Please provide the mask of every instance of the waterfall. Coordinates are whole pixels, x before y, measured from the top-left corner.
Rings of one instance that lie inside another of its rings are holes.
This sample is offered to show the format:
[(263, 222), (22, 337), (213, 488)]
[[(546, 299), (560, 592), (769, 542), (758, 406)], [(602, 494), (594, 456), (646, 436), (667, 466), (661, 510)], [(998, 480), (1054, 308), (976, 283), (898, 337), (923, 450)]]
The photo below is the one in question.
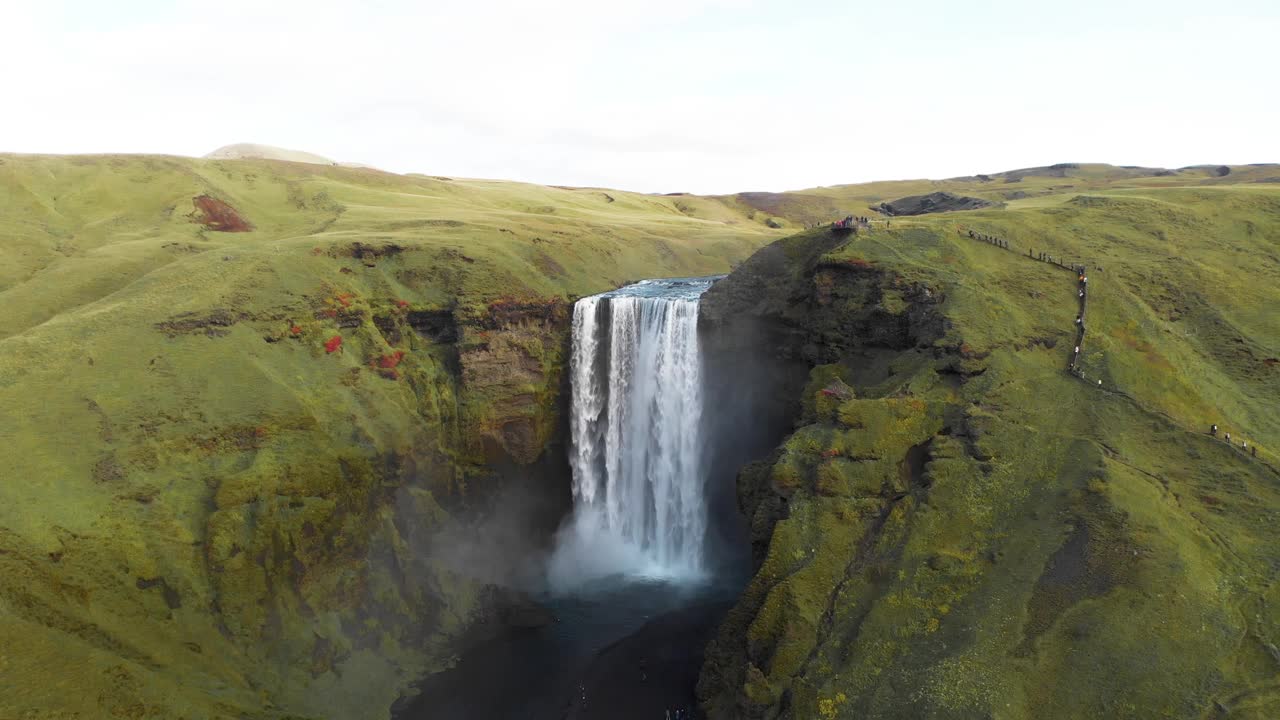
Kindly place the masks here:
[(581, 299), (575, 304), (572, 325), (571, 381), (572, 385), (570, 462), (573, 474), (574, 511), (553, 561), (553, 577), (576, 578), (622, 573), (671, 577), (698, 576), (704, 568), (703, 546), (708, 522), (701, 428), (703, 391), (697, 333), (699, 298), (716, 278), (647, 280), (611, 292)]

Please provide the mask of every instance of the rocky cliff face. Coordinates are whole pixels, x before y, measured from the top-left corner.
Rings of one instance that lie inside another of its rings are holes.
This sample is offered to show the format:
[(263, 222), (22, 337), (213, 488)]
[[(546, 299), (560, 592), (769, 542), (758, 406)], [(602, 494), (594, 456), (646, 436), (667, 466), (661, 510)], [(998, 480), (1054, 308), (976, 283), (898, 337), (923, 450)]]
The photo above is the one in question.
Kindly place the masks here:
[(703, 317), (714, 346), (735, 344), (738, 357), (773, 356), (776, 366), (811, 368), (780, 386), (799, 395), (797, 429), (769, 459), (746, 466), (738, 476), (739, 507), (748, 520), (755, 576), (711, 645), (698, 692), (714, 717), (767, 717), (790, 704), (789, 687), (830, 630), (830, 592), (841, 584), (860, 547), (869, 547), (893, 520), (903, 516), (913, 484), (919, 484), (924, 447), (941, 426), (942, 408), (909, 398), (858, 399), (847, 363), (914, 354), (931, 360), (949, 355), (932, 344), (944, 335), (947, 324), (937, 309), (943, 298), (938, 290), (860, 262), (836, 262), (823, 257), (846, 240), (825, 234), (782, 240), (759, 252), (703, 298)]
[[(709, 718), (838, 718), (897, 717), (973, 718), (1200, 717), (1206, 711), (1261, 718), (1273, 701), (1263, 661), (1240, 635), (1272, 623), (1267, 612), (1248, 620), (1228, 609), (1235, 603), (1258, 608), (1273, 586), (1256, 583), (1270, 560), (1187, 544), (1204, 520), (1164, 493), (1179, 494), (1224, 472), (1260, 483), (1267, 470), (1217, 452), (1207, 439), (1176, 431), (1062, 373), (1055, 337), (1038, 323), (1046, 311), (991, 313), (975, 302), (971, 274), (946, 272), (931, 262), (904, 263), (897, 245), (811, 234), (780, 241), (758, 254), (705, 295), (702, 310), (712, 335), (755, 338), (739, 347), (739, 356), (796, 359), (808, 368), (793, 432), (768, 458), (745, 466), (738, 477), (739, 505), (749, 524), (755, 575), (709, 646), (697, 692)], [(1250, 568), (1233, 590), (1215, 583), (1234, 567)], [(1164, 448), (1142, 468), (1134, 461), (1139, 445)], [(931, 236), (910, 238), (929, 252)]]
[[(220, 630), (235, 642), (268, 649), (264, 661), (279, 667), (304, 669), (313, 678), (349, 675), (361, 656), (386, 663), (391, 676), (410, 677), (419, 656), (430, 670), (478, 637), (498, 630), (503, 616), (519, 598), (504, 587), (516, 580), (521, 565), (536, 560), (533, 550), (557, 522), (566, 479), (556, 450), (567, 317), (564, 300), (519, 304), (497, 302), (460, 317), (446, 311), (415, 311), (384, 300), (392, 308), (381, 315), (372, 309), (346, 342), (407, 348), (373, 356), (366, 367), (351, 370), (344, 379), (356, 394), (363, 383), (402, 384), (403, 409), (418, 416), (414, 442), (371, 454), (380, 441), (353, 429), (354, 448), (318, 454), (302, 467), (270, 461), (275, 427), (255, 428), (248, 469), (218, 480), (204, 548)], [(529, 533), (523, 546), (500, 546), (507, 538), (485, 537), (484, 520), (513, 482), (521, 484), (526, 495), (542, 495), (540, 508), (529, 508), (528, 523), (542, 523), (542, 533)], [(400, 351), (415, 358), (388, 367)], [(442, 324), (422, 324), (423, 316), (436, 317)]]

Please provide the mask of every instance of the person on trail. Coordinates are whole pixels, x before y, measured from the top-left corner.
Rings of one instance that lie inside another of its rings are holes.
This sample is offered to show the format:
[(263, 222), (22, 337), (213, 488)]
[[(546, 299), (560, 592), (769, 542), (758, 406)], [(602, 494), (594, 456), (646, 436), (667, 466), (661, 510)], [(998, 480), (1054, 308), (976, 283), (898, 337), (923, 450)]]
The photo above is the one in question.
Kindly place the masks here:
[(1210, 432), (1211, 436), (1212, 436), (1216, 437), (1218, 430), (1218, 425), (1216, 424), (1212, 424), (1211, 427)]
[(1076, 354), (1078, 355), (1080, 351), (1080, 348), (1077, 344), (1074, 349), (1074, 354)]
[(1083, 290), (1081, 290), (1078, 295), (1080, 298), (1084, 298), (1085, 294)]
[(1231, 437), (1229, 432), (1224, 434), (1225, 440), (1229, 445), (1231, 441)]

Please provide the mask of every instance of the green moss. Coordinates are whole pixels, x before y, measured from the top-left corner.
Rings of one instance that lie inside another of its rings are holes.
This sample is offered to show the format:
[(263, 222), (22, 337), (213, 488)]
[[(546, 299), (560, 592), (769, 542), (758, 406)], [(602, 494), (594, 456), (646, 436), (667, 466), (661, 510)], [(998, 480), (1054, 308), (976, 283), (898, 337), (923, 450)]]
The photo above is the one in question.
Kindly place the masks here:
[[(1177, 188), (1181, 180), (1134, 180), (1142, 189), (1115, 189), (1115, 179), (1090, 176), (1073, 182), (1093, 188), (1085, 199), (1048, 195), (995, 211), (897, 221), (828, 251), (809, 275), (768, 289), (783, 298), (755, 298), (753, 307), (791, 325), (800, 353), (817, 363), (803, 397), (803, 426), (784, 442), (774, 468), (789, 478), (785, 514), (759, 499), (751, 531), (769, 553), (712, 647), (699, 692), (712, 719), (741, 716), (733, 701), (748, 662), (761, 669), (770, 692), (753, 697), (750, 712), (762, 717), (1199, 717), (1206, 711), (1261, 718), (1278, 705), (1269, 678), (1275, 668), (1276, 626), (1266, 600), (1279, 545), (1271, 515), (1275, 471), (1204, 433), (1209, 418), (1232, 418), (1233, 436), (1280, 443), (1273, 417), (1263, 417), (1255, 400), (1280, 391), (1264, 359), (1280, 334), (1275, 318), (1261, 322), (1253, 309), (1274, 305), (1278, 267), (1258, 239), (1273, 231), (1280, 194), (1258, 187)], [(1063, 257), (1082, 257), (1091, 267), (1085, 383), (1063, 372), (1074, 321), (1074, 275), (966, 237), (966, 226)], [(834, 401), (820, 389), (856, 388), (856, 397)], [(840, 538), (825, 557), (820, 534)], [(1181, 260), (1168, 258), (1167, 243), (1177, 243)]]

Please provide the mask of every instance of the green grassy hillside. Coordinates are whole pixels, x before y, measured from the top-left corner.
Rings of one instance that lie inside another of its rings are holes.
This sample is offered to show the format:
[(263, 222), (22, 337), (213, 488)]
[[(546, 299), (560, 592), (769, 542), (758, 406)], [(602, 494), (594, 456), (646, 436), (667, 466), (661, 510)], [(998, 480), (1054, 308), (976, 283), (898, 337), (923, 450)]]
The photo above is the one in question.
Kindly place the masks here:
[[(449, 529), (499, 483), (497, 467), (529, 483), (555, 437), (569, 299), (645, 276), (719, 273), (779, 233), (715, 200), (421, 177), (273, 161), (220, 161), (138, 156), (44, 157), (2, 155), (0, 164), (0, 618), (0, 717), (372, 717), (419, 675), (448, 664), (470, 628), (501, 610), (487, 575), (460, 563)], [(253, 229), (219, 233), (209, 225)]]
[[(1061, 192), (1014, 200), (999, 209), (892, 220), (844, 240), (820, 230), (780, 241), (781, 252), (760, 253), (709, 293), (703, 309), (722, 319), (752, 314), (790, 329), (791, 349), (813, 365), (799, 429), (767, 460), (743, 471), (739, 490), (759, 549), (758, 572), (711, 648), (699, 691), (712, 718), (1272, 718), (1280, 714), (1280, 620), (1275, 576), (1280, 563), (1280, 261), (1280, 187), (1242, 171), (1189, 184), (1089, 168)], [(1075, 273), (1028, 257), (1028, 250), (1083, 262), (1091, 268), (1082, 379), (1067, 372), (1078, 302)], [(925, 186), (832, 188), (841, 202), (925, 191)], [(968, 230), (1008, 240), (1009, 250), (968, 238)], [(1233, 446), (1207, 433), (1211, 422), (1232, 434)], [(952, 192), (981, 195), (980, 186), (966, 181)]]
[[(8, 311), (0, 321), (0, 334), (8, 336), (123, 289), (146, 274), (207, 251), (270, 252), (272, 256), (293, 255), (302, 263), (318, 248), (322, 254), (345, 243), (411, 244), (411, 251), (446, 258), (458, 253), (480, 264), (433, 288), (438, 298), (461, 295), (478, 300), (523, 292), (541, 295), (592, 292), (664, 267), (683, 272), (717, 272), (775, 231), (751, 221), (719, 201), (690, 196), (660, 197), (613, 191), (563, 189), (499, 181), (456, 180), (260, 160), (217, 161), (127, 156), (56, 157), (0, 155), (2, 196), (0, 292)], [(207, 193), (228, 203), (255, 226), (251, 233), (225, 234), (203, 231), (192, 222), (193, 197)]]
[[(554, 480), (570, 301), (641, 277), (721, 273), (798, 226), (866, 212), (869, 204), (941, 190), (1000, 203), (986, 210), (891, 220), (847, 240), (816, 231), (786, 238), (709, 294), (738, 292), (721, 317), (759, 315), (790, 330), (785, 348), (814, 367), (796, 434), (739, 481), (762, 566), (710, 652), (701, 690), (713, 717), (1276, 717), (1280, 619), (1275, 608), (1280, 430), (1280, 167), (1157, 169), (1059, 166), (941, 181), (908, 181), (707, 199), (418, 176), (277, 161), (0, 155), (0, 687), (0, 717), (361, 717), (380, 714), (417, 677), (444, 667), (518, 601), (495, 584), (509, 568), (478, 562), (470, 523), (499, 489)], [(1076, 277), (1025, 254), (1032, 250), (1090, 265), (1088, 326), (1079, 379), (1065, 371), (1074, 332)], [(1211, 422), (1260, 449), (1257, 458), (1204, 433)], [(970, 230), (1008, 240), (1010, 251), (969, 239)]]

